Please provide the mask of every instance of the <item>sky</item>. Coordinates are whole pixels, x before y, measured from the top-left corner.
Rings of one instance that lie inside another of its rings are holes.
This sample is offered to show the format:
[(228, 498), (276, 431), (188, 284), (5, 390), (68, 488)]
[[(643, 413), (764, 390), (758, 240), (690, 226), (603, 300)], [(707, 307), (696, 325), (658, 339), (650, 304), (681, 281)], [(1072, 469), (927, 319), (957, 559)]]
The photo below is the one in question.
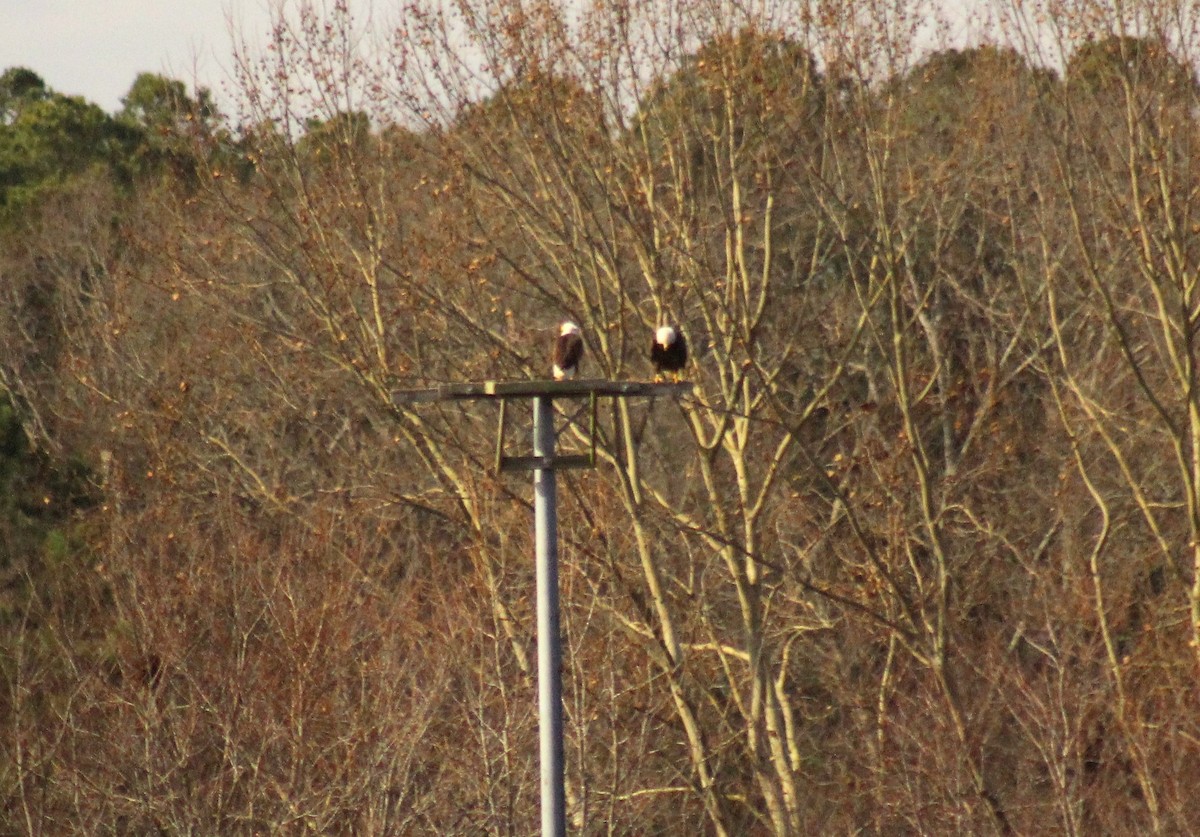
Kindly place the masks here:
[[(222, 90), (230, 75), (235, 32), (252, 47), (266, 43), (272, 8), (288, 0), (0, 0), (0, 71), (19, 65), (35, 71), (55, 92), (81, 96), (113, 114), (121, 108), (121, 101), (140, 72), (158, 73), (185, 82), (190, 89), (197, 84), (211, 89), (219, 105), (229, 100)], [(960, 5), (977, 6), (980, 0), (951, 0), (942, 6), (961, 12)], [(371, 9), (371, 0), (354, 0), (352, 7)]]
[(228, 78), (233, 46), (230, 24), (251, 44), (264, 42), (269, 22), (269, 0), (0, 0), (0, 70), (24, 65), (41, 76), (49, 87), (66, 95), (80, 95), (111, 113), (121, 109), (121, 101), (140, 72), (154, 72), (184, 81), (190, 88), (196, 80), (219, 95), (222, 82)]

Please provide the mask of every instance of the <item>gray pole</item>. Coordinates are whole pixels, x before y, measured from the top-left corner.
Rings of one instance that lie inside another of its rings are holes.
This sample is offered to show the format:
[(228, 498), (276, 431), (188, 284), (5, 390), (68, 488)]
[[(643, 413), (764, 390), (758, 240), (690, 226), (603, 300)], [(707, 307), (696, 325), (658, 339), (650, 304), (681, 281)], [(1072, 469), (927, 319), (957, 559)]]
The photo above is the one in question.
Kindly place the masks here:
[(565, 821), (563, 722), (561, 692), (561, 646), (558, 592), (556, 479), (552, 461), (555, 455), (555, 437), (551, 396), (542, 395), (533, 398), (534, 423), (533, 434), (534, 455), (545, 459), (544, 466), (534, 470), (537, 603), (538, 679), (542, 836), (547, 837), (565, 837)]

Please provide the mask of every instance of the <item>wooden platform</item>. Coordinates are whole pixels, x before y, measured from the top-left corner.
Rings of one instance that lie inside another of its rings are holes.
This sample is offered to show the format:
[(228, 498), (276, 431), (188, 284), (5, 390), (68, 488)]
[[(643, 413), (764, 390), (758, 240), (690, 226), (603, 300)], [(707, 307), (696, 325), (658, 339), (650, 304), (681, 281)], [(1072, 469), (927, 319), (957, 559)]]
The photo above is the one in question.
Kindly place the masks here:
[[(545, 380), (510, 381), (493, 381), (447, 384), (430, 388), (394, 392), (392, 398), (396, 405), (450, 401), (491, 400), (499, 402), (499, 426), (497, 431), (494, 464), (495, 471), (555, 470), (569, 468), (593, 468), (596, 463), (596, 437), (597, 403), (600, 398), (657, 397), (678, 397), (692, 393), (694, 386), (689, 382), (608, 381), (601, 378), (563, 381)], [(509, 456), (504, 451), (507, 405), (509, 400), (534, 398), (565, 399), (582, 399), (588, 401), (588, 453), (547, 456)]]
[(677, 397), (689, 394), (694, 390), (691, 382), (612, 381), (601, 379), (581, 379), (564, 381), (544, 380), (510, 381), (493, 381), (447, 384), (425, 389), (399, 391), (393, 394), (394, 404), (405, 404), (460, 400), (526, 398), (543, 397), (576, 399), (598, 397)]

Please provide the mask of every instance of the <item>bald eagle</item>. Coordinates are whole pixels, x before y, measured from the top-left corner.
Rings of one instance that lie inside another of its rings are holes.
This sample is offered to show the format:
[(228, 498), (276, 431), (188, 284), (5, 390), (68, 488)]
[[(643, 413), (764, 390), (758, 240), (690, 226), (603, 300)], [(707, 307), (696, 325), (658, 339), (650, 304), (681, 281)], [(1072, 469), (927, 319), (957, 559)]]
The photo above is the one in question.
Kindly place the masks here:
[(569, 321), (562, 324), (553, 349), (553, 380), (562, 380), (574, 377), (577, 372), (584, 349), (580, 328), (575, 324)]
[(687, 361), (687, 344), (683, 333), (671, 326), (662, 326), (657, 329), (650, 353), (651, 360), (655, 368), (656, 379), (660, 378), (664, 372), (669, 373), (677, 380)]

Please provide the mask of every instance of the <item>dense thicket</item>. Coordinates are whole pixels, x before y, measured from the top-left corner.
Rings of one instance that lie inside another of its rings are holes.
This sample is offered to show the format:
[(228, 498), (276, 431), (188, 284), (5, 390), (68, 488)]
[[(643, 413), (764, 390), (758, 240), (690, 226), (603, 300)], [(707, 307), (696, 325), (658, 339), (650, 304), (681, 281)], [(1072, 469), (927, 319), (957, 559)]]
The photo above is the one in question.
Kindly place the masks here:
[[(563, 476), (561, 527), (569, 820), (577, 833), (1188, 833), (1200, 827), (1200, 431), (1198, 93), (1189, 8), (1148, 0), (1122, 17), (1089, 2), (1059, 4), (1028, 19), (1017, 3), (976, 46), (931, 50), (920, 7), (693, 3), (468, 3), (408, 5), (403, 25), (370, 39), (342, 4), (281, 17), (263, 51), (236, 56), (239, 97), (230, 116), (173, 79), (140, 76), (116, 116), (51, 91), (26, 68), (0, 75), (0, 633), (0, 834), (529, 834), (538, 824), (529, 486), (490, 473), (495, 415), (485, 406), (397, 403), (394, 392), (442, 381), (545, 377), (554, 327), (569, 316), (585, 330), (587, 375), (643, 379), (652, 327), (679, 322), (692, 347), (693, 398), (602, 406), (597, 470)], [(563, 423), (562, 447), (585, 444), (580, 427)], [(509, 446), (523, 444), (529, 417), (517, 415)]]

